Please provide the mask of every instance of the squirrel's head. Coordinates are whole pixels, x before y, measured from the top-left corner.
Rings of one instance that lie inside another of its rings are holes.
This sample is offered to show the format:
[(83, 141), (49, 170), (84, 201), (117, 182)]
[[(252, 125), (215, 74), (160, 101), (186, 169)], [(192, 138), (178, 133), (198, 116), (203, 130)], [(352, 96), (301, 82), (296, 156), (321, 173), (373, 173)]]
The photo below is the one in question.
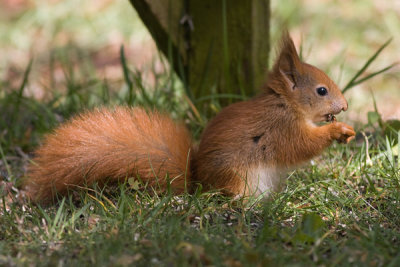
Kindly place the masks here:
[(313, 66), (301, 61), (291, 38), (286, 31), (282, 38), (281, 45), (281, 49), (274, 66), (271, 77), (274, 81), (271, 87), (275, 92), (286, 98), (291, 105), (304, 115), (305, 119), (316, 122), (326, 121), (334, 115), (346, 110), (348, 105), (346, 100), (337, 86), (324, 72)]

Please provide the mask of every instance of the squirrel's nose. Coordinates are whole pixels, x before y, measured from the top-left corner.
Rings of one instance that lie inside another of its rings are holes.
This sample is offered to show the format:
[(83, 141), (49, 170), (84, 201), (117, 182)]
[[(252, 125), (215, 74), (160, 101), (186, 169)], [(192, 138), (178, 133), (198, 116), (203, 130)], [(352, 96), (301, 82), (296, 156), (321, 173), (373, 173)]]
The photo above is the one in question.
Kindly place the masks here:
[(333, 113), (336, 114), (340, 113), (342, 111), (346, 111), (348, 107), (348, 104), (345, 98), (342, 95), (342, 97), (338, 99), (332, 103), (333, 105)]
[(343, 102), (342, 110), (345, 111), (348, 109), (348, 104), (346, 100), (344, 98), (344, 104)]

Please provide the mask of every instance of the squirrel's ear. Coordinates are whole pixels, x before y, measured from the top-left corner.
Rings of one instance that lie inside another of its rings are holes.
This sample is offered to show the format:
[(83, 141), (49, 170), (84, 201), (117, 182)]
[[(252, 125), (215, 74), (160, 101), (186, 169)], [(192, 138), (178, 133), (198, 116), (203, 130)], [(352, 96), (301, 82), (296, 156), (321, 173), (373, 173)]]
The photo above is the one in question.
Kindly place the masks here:
[(302, 64), (300, 59), (298, 55), (294, 44), (292, 39), (286, 30), (283, 34), (281, 41), (281, 47), (279, 55), (274, 67), (276, 72), (280, 73), (291, 88), (294, 89), (298, 86), (297, 85), (298, 78), (301, 72)]

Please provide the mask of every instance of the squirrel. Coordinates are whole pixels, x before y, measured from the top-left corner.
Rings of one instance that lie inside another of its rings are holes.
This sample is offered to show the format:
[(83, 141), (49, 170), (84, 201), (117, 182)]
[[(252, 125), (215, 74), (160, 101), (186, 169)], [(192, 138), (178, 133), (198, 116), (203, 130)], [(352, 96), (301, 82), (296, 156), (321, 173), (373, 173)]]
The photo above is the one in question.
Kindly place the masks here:
[(301, 61), (289, 33), (285, 32), (282, 37), (280, 48), (277, 58), (259, 95), (249, 100), (232, 104), (223, 109), (205, 128), (198, 146), (194, 145), (191, 135), (183, 123), (176, 122), (167, 115), (155, 110), (149, 111), (139, 107), (128, 107), (102, 108), (84, 113), (63, 124), (45, 138), (42, 146), (37, 149), (23, 184), (29, 198), (35, 202), (46, 202), (53, 201), (57, 193), (63, 195), (74, 188), (95, 183), (103, 184), (111, 182), (123, 181), (131, 177), (137, 177), (146, 185), (156, 189), (158, 193), (170, 189), (177, 194), (192, 190), (199, 183), (204, 190), (217, 189), (232, 195), (248, 196), (253, 195), (262, 197), (280, 189), (286, 172), (317, 156), (335, 140), (341, 143), (348, 143), (355, 135), (354, 128), (344, 123), (336, 121), (335, 115), (348, 109), (347, 102), (337, 85), (320, 69)]

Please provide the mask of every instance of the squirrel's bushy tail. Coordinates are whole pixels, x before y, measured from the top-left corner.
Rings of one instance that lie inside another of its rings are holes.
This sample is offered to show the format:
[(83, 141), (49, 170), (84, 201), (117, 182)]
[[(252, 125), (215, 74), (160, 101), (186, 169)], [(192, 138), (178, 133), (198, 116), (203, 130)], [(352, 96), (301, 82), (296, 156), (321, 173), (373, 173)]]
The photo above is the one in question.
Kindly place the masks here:
[(85, 113), (74, 118), (57, 129), (45, 139), (44, 144), (37, 150), (24, 183), (28, 196), (35, 202), (47, 202), (52, 200), (56, 193), (65, 194), (69, 188), (90, 185), (96, 182), (102, 184), (111, 181), (117, 181), (132, 177), (139, 177), (142, 182), (157, 189), (166, 190), (169, 179), (173, 191), (178, 193), (184, 191), (186, 186), (190, 181), (190, 152), (192, 140), (185, 126), (175, 122), (168, 116), (155, 111), (147, 111), (141, 108), (118, 107), (114, 109), (101, 109)]

